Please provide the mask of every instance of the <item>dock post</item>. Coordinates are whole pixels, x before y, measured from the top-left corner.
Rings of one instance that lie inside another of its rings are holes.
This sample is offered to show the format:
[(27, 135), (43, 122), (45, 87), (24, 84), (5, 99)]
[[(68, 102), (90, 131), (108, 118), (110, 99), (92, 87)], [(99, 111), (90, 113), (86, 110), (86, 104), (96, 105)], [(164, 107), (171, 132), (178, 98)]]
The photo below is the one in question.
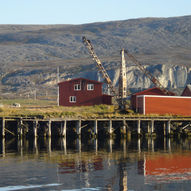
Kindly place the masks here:
[(76, 124), (76, 130), (78, 137), (81, 137), (81, 119), (77, 121)]
[(171, 139), (169, 137), (167, 140), (167, 148), (170, 153), (171, 151)]
[(170, 136), (171, 131), (171, 127), (169, 126), (171, 126), (171, 122), (170, 119), (167, 123), (167, 136)]
[(125, 119), (123, 119), (123, 124), (122, 131), (123, 137), (126, 137), (127, 133), (127, 127)]
[(111, 139), (113, 131), (112, 126), (112, 120), (109, 120), (109, 125), (108, 130), (109, 136)]
[(62, 137), (61, 140), (61, 147), (63, 151), (64, 149), (64, 153), (66, 156), (67, 152), (67, 148), (66, 137)]
[(80, 154), (81, 152), (81, 138), (79, 138), (81, 137), (77, 138), (77, 149)]
[(137, 133), (139, 137), (141, 133), (141, 120), (138, 120), (137, 123)]
[(51, 137), (51, 121), (49, 119), (48, 123), (48, 127), (47, 136), (50, 137)]
[(50, 155), (52, 150), (51, 149), (51, 137), (48, 137), (48, 141), (47, 139), (48, 143), (47, 141), (48, 149), (47, 147), (48, 151), (48, 152)]
[(98, 134), (98, 123), (97, 118), (94, 122), (94, 138), (97, 138)]
[(167, 130), (166, 120), (163, 124), (163, 126), (164, 138), (166, 135), (166, 128)]
[(34, 140), (33, 145), (34, 149), (37, 155), (38, 153), (38, 147), (37, 140), (37, 136), (34, 136), (34, 138), (33, 142)]
[(113, 139), (111, 138), (109, 138), (108, 142), (109, 140), (109, 152), (112, 153), (113, 151)]
[(66, 119), (64, 122), (61, 122), (61, 137), (66, 137), (67, 121)]
[(155, 133), (154, 132), (154, 120), (152, 120), (151, 123), (151, 134)]
[(151, 146), (152, 152), (154, 152), (155, 144), (153, 138), (151, 140)]
[(2, 129), (1, 133), (3, 138), (5, 137), (5, 124), (6, 126), (5, 120), (6, 119), (2, 118), (2, 127), (1, 131)]
[(138, 138), (137, 143), (137, 148), (138, 152), (141, 152), (141, 140), (142, 139)]
[(21, 118), (18, 124), (19, 128), (18, 126), (19, 130), (19, 135), (18, 136), (22, 137), (23, 135), (23, 122)]
[(37, 137), (37, 131), (38, 121), (36, 120), (34, 121), (33, 122), (33, 131), (34, 137)]
[(150, 136), (151, 134), (151, 124), (149, 120), (147, 123), (147, 135)]
[(98, 140), (96, 139), (94, 139), (94, 149), (97, 155), (98, 147)]
[(2, 149), (1, 147), (2, 151), (2, 155), (4, 158), (6, 153), (5, 146), (5, 138), (4, 137), (0, 140), (2, 141), (1, 145), (2, 143)]

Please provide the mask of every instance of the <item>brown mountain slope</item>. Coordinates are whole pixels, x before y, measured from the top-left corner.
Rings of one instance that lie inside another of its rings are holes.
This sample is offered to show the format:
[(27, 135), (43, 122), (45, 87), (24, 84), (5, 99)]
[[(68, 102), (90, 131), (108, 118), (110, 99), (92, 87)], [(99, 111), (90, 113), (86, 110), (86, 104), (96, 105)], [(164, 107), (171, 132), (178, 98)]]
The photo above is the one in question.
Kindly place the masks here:
[(2, 85), (1, 86), (2, 91), (18, 91), (24, 88), (38, 88), (47, 84), (54, 84), (56, 79), (56, 67), (60, 65), (60, 71), (63, 78), (71, 77), (76, 75), (81, 71), (89, 71), (93, 67), (88, 65), (93, 63), (84, 46), (81, 41), (81, 37), (85, 36), (91, 40), (97, 54), (105, 64), (106, 68), (111, 70), (115, 70), (120, 60), (120, 49), (123, 48), (127, 49), (131, 52), (144, 64), (163, 64), (168, 65), (170, 64), (191, 66), (191, 16), (183, 16), (185, 17), (165, 18), (154, 18), (134, 19), (130, 20), (78, 25), (20, 25), (0, 25), (0, 72)]

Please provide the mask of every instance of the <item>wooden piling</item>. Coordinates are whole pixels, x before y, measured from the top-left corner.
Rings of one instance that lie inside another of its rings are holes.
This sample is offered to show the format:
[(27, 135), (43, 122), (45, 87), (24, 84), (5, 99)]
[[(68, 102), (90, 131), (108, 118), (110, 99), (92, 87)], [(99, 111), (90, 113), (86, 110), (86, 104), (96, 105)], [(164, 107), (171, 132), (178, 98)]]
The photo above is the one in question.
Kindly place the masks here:
[(149, 120), (147, 123), (147, 133), (149, 137), (151, 134), (151, 122)]
[(33, 136), (36, 137), (37, 137), (37, 133), (38, 121), (36, 120), (34, 121), (33, 122)]
[(23, 122), (21, 118), (19, 122), (18, 121), (18, 126), (19, 132), (18, 136), (22, 137), (23, 135)]
[(51, 123), (52, 123), (49, 119), (48, 124), (48, 126), (47, 137), (51, 137)]
[(163, 124), (163, 128), (164, 136), (165, 137), (167, 133), (166, 132), (167, 127), (166, 120)]
[(67, 123), (66, 119), (64, 122), (61, 122), (61, 131), (60, 136), (62, 137), (66, 137)]
[(152, 120), (151, 123), (151, 134), (155, 133), (154, 132), (154, 120)]
[(97, 154), (98, 148), (98, 141), (95, 137), (94, 142), (94, 149)]
[(110, 139), (112, 136), (113, 131), (112, 124), (112, 120), (109, 120), (108, 132)]
[(64, 152), (64, 154), (67, 154), (67, 148), (66, 137), (62, 137), (61, 140), (61, 148)]
[(138, 120), (137, 123), (137, 133), (139, 137), (141, 133), (141, 120)]
[(4, 118), (2, 118), (2, 126), (1, 133), (2, 137), (5, 137), (5, 125), (6, 123)]
[(123, 137), (126, 137), (127, 133), (127, 125), (125, 120), (123, 119), (122, 133)]
[(76, 121), (76, 130), (78, 137), (81, 137), (81, 120), (77, 120), (79, 121)]
[(94, 138), (97, 138), (98, 134), (98, 121), (96, 119), (94, 122), (94, 129), (93, 134), (94, 132)]
[(172, 121), (168, 120), (167, 125), (167, 136), (170, 136), (171, 130), (171, 122)]
[(2, 143), (1, 142), (2, 148), (1, 147), (2, 150), (2, 155), (4, 158), (6, 153), (5, 146), (5, 138), (4, 137), (1, 139)]

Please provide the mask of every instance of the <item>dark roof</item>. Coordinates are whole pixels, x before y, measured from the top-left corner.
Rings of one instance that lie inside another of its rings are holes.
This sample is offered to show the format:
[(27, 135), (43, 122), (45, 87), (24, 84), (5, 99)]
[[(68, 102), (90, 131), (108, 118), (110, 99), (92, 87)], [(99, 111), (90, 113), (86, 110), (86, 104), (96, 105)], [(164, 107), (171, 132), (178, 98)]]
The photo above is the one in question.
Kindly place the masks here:
[[(150, 88), (140, 92), (135, 93), (132, 95), (166, 95), (160, 88), (154, 87), (152, 88)], [(176, 95), (172, 92), (170, 92), (170, 95)]]
[(73, 81), (84, 80), (90, 82), (94, 84), (102, 84), (104, 83), (94, 80), (92, 80), (84, 78), (73, 78), (75, 79), (66, 80), (58, 83), (58, 85), (64, 83)]
[(181, 95), (182, 96), (191, 96), (191, 84), (188, 84), (183, 91)]
[(188, 84), (187, 87), (191, 92), (191, 84)]

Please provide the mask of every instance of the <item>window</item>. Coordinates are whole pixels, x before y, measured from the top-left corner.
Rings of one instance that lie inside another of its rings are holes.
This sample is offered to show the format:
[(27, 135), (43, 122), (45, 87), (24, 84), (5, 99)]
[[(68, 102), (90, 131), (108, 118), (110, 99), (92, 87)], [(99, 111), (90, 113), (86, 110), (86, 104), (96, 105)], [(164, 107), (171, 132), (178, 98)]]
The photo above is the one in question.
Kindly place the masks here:
[(82, 89), (81, 88), (80, 84), (74, 84), (74, 90), (78, 91)]
[(69, 102), (74, 103), (76, 102), (76, 96), (70, 96), (69, 98)]
[(94, 90), (94, 84), (87, 84), (87, 90)]

